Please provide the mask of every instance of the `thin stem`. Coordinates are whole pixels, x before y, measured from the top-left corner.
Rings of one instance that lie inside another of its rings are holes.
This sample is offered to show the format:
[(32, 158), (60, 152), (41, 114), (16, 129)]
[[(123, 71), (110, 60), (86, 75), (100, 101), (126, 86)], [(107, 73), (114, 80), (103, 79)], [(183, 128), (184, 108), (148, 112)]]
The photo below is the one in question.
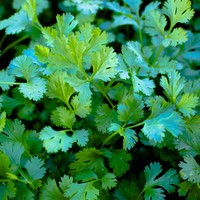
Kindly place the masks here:
[(0, 47), (1, 47), (7, 35), (5, 33), (0, 42)]
[(125, 127), (125, 129), (129, 129), (137, 127), (142, 125), (146, 123), (142, 122), (131, 126)]
[(10, 180), (8, 179), (0, 179), (0, 182), (10, 182)]
[(9, 82), (0, 82), (0, 84), (11, 85), (19, 85), (23, 83), (21, 83)]
[(42, 29), (34, 24), (30, 24), (33, 26), (37, 29), (41, 31), (41, 30)]
[(139, 36), (141, 45), (141, 49), (143, 49), (143, 47), (142, 34), (140, 25), (140, 21), (138, 24), (139, 32)]
[(155, 59), (154, 60), (153, 65), (152, 63), (152, 68), (154, 66), (160, 54), (163, 47), (162, 45), (161, 45)]
[(118, 132), (117, 130), (116, 132), (115, 132), (108, 137), (103, 143), (101, 146), (101, 148), (112, 138), (119, 133)]
[(27, 35), (26, 35), (13, 42), (9, 45), (2, 51), (1, 55), (5, 54), (8, 50), (22, 41), (30, 37)]
[(91, 82), (103, 95), (107, 100), (114, 110), (115, 107), (105, 92), (92, 80), (91, 81)]

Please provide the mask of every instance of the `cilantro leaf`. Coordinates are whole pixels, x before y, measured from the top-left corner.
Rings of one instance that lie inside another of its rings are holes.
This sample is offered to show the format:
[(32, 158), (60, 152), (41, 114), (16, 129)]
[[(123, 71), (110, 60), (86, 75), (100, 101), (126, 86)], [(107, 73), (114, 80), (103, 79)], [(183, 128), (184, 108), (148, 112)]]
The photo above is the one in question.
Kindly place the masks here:
[(69, 110), (68, 111), (66, 107), (57, 107), (56, 110), (53, 111), (51, 116), (51, 120), (57, 125), (55, 126), (63, 126), (63, 128), (68, 128), (72, 129), (74, 123), (76, 119), (74, 113), (71, 113)]
[(182, 134), (182, 132), (184, 129), (184, 123), (185, 123), (182, 119), (181, 115), (173, 110), (176, 108), (172, 105), (171, 105), (164, 107), (159, 104), (160, 103), (155, 103), (152, 108), (152, 113), (149, 118), (147, 118), (144, 122), (145, 124), (143, 128), (142, 129), (143, 133), (151, 140), (152, 139), (156, 142), (162, 142), (164, 137), (165, 137), (165, 133), (164, 135), (165, 130), (169, 131), (175, 138), (176, 136), (177, 138), (178, 134)]
[(185, 23), (192, 18), (194, 14), (194, 10), (192, 9), (191, 8), (191, 1), (189, 0), (167, 0), (164, 4), (163, 10), (164, 14), (168, 16), (170, 20), (171, 24), (171, 27), (174, 27), (175, 24), (179, 22), (180, 23)]
[(4, 128), (6, 123), (6, 112), (2, 112), (0, 115), (0, 131), (1, 133)]
[(18, 33), (24, 30), (29, 23), (30, 23), (27, 17), (27, 15), (25, 11), (21, 10), (18, 12), (17, 12), (9, 18), (7, 19), (3, 19), (5, 20), (0, 21), (0, 30), (4, 29), (5, 27), (6, 29), (6, 33), (7, 35), (14, 34)]
[[(54, 40), (58, 39), (57, 38), (57, 31), (53, 28), (47, 27), (43, 27), (42, 29), (42, 33), (45, 39), (47, 40), (46, 43), (48, 46), (53, 47), (54, 45), (53, 46)], [(47, 48), (45, 51), (45, 48), (42, 50), (40, 46), (40, 49), (35, 49), (39, 51), (36, 52), (41, 51), (41, 49), (44, 55), (46, 54), (47, 56)], [(39, 54), (36, 56), (40, 56)], [(35, 45), (38, 46), (40, 45)], [(35, 46), (34, 48), (36, 48)]]
[(92, 182), (82, 183), (72, 183), (67, 186), (69, 187), (65, 192), (65, 196), (67, 197), (71, 197), (70, 200), (78, 200), (87, 199), (85, 200), (97, 199), (97, 197), (99, 194), (99, 190), (97, 189), (93, 186), (93, 182), (91, 181)]
[(33, 118), (32, 117), (31, 114), (32, 114), (35, 108), (35, 104), (31, 103), (33, 102), (28, 99), (29, 98), (24, 98), (24, 96), (19, 92), (18, 88), (15, 87), (12, 91), (13, 95), (13, 98), (11, 98), (7, 96), (4, 94), (0, 97), (2, 97), (2, 106), (8, 115), (8, 116), (12, 114), (13, 109), (19, 106), (23, 106), (18, 112), (17, 114), (19, 118), (28, 120)]
[[(178, 175), (177, 175), (175, 170), (173, 169), (168, 170), (164, 175), (156, 179), (156, 178), (162, 171), (161, 166), (160, 164), (155, 162), (156, 163), (150, 163), (150, 167), (146, 166), (145, 169), (146, 185), (145, 183), (144, 189), (145, 195), (144, 193), (145, 200), (152, 198), (153, 199), (157, 199), (164, 200), (165, 195), (163, 194), (164, 192), (164, 188), (168, 193), (172, 192), (176, 189), (174, 185), (177, 185), (179, 181)], [(154, 188), (153, 188), (155, 186), (159, 186), (163, 188)]]
[(1, 142), (0, 150), (4, 152), (7, 156), (9, 156), (11, 163), (12, 164), (16, 165), (20, 165), (20, 159), (24, 151), (24, 147), (20, 144), (22, 143), (16, 142), (6, 141), (2, 143)]
[(78, 97), (76, 94), (72, 99), (70, 103), (72, 105), (74, 112), (74, 114), (80, 116), (78, 117), (84, 118), (88, 115), (90, 114), (91, 110), (91, 103), (92, 103), (91, 99), (87, 99), (89, 100), (83, 103), (80, 102)]
[(78, 143), (78, 145), (83, 146), (85, 146), (89, 140), (88, 137), (89, 135), (88, 130), (82, 129), (80, 130), (75, 130), (72, 137), (73, 141)]
[(118, 177), (123, 177), (121, 176), (127, 172), (125, 171), (128, 171), (130, 167), (130, 166), (127, 162), (132, 160), (132, 158), (131, 154), (126, 152), (126, 151), (122, 149), (118, 150), (114, 149), (116, 150), (113, 150), (113, 153), (111, 159), (109, 159), (109, 165), (112, 169), (113, 167), (113, 171), (117, 176)]
[(89, 83), (87, 78), (83, 77), (84, 78), (79, 78), (75, 75), (70, 75), (72, 76), (66, 76), (65, 81), (70, 84), (70, 86), (74, 88), (75, 90), (79, 92), (79, 99), (81, 103), (87, 102), (88, 98), (90, 99), (92, 95), (92, 93), (90, 87), (90, 83)]
[(38, 179), (41, 179), (44, 175), (46, 171), (47, 170), (43, 167), (42, 166), (44, 165), (44, 161), (40, 159), (37, 157), (31, 157), (31, 159), (26, 162), (25, 167), (28, 171), (30, 177), (32, 181), (34, 181)]
[(165, 47), (168, 47), (169, 45), (173, 46), (177, 46), (176, 45), (185, 43), (188, 39), (187, 38), (187, 33), (183, 28), (179, 27), (179, 28), (172, 29), (174, 30), (162, 41), (162, 45)]
[[(0, 87), (1, 87), (3, 91), (7, 90), (11, 87), (10, 86), (14, 85), (12, 83), (16, 82), (15, 81), (15, 79), (13, 75), (9, 75), (8, 72), (8, 71), (1, 70), (0, 73)], [(11, 85), (10, 83), (11, 82)]]
[(200, 167), (199, 165), (191, 155), (186, 155), (184, 158), (184, 162), (181, 161), (179, 165), (180, 168), (183, 168), (180, 170), (180, 174), (181, 176), (184, 180), (188, 179), (188, 181), (195, 183), (199, 182), (200, 180)]
[[(40, 199), (43, 200), (53, 200), (57, 199), (62, 200), (66, 200), (69, 198), (64, 197), (64, 195), (60, 190), (57, 185), (55, 179), (48, 178), (47, 181), (47, 183), (41, 188)], [(68, 185), (72, 183), (73, 183), (73, 178), (68, 176), (64, 175), (64, 177), (61, 177), (61, 181), (59, 182), (59, 186), (62, 190), (64, 192)]]
[(12, 198), (16, 197), (17, 190), (14, 183), (12, 182), (8, 182), (4, 184), (0, 184), (0, 191), (1, 191), (0, 195), (0, 199), (4, 200), (3, 199), (7, 200), (8, 198), (8, 197), (12, 199)]
[(180, 75), (177, 71), (173, 71), (173, 72), (168, 73), (168, 81), (166, 77), (162, 76), (161, 78), (160, 85), (162, 86), (166, 93), (165, 93), (169, 100), (173, 103), (177, 102), (176, 101), (176, 99), (178, 95), (184, 87), (186, 82), (184, 78), (180, 76)]
[(117, 72), (114, 68), (117, 64), (117, 60), (115, 57), (115, 55), (117, 54), (113, 53), (113, 48), (107, 47), (102, 47), (99, 52), (94, 52), (92, 57), (91, 60), (91, 64), (93, 68), (93, 73), (91, 78), (96, 79), (100, 79), (106, 82), (106, 81), (110, 81), (110, 78), (114, 78)]
[(19, 91), (25, 96), (23, 97), (28, 97), (30, 99), (34, 99), (32, 100), (37, 101), (42, 98), (44, 93), (46, 93), (46, 80), (43, 78), (36, 77), (32, 79), (31, 80), (29, 83), (21, 83), (19, 87)]
[(192, 118), (187, 118), (185, 119), (186, 123), (186, 127), (190, 129), (193, 133), (198, 133), (200, 130), (199, 124), (200, 122), (200, 116), (198, 115), (197, 115)]
[(95, 115), (95, 119), (94, 120), (96, 123), (97, 129), (100, 131), (105, 133), (106, 132), (108, 127), (109, 127), (111, 123), (116, 121), (116, 114), (117, 114), (115, 110), (110, 108), (109, 108), (107, 104), (103, 104), (99, 106), (96, 112), (97, 112), (97, 115)]
[(177, 109), (185, 116), (190, 117), (190, 115), (195, 115), (196, 111), (194, 109), (198, 104), (198, 99), (200, 99), (196, 96), (192, 94), (190, 96), (189, 93), (187, 93), (183, 95), (180, 100), (178, 104), (177, 105)]
[(71, 96), (75, 91), (73, 87), (72, 87), (67, 83), (64, 80), (66, 73), (64, 72), (59, 72), (59, 71), (50, 75), (50, 76), (47, 81), (47, 92), (46, 94), (49, 98), (54, 99), (52, 98), (57, 98), (66, 103), (68, 103), (69, 100)]
[(50, 126), (45, 126), (40, 133), (39, 138), (43, 141), (43, 145), (49, 154), (50, 153), (55, 153), (61, 150), (64, 152), (68, 151), (70, 147), (71, 149), (73, 142), (73, 141), (72, 137), (69, 137), (66, 133), (65, 131), (57, 131), (53, 130)]
[(128, 150), (126, 149), (130, 150), (135, 144), (138, 140), (137, 135), (136, 137), (136, 132), (134, 130), (130, 129), (125, 129), (120, 126), (120, 125), (113, 123), (112, 123), (108, 129), (110, 131), (118, 131), (118, 132), (120, 135), (121, 136), (124, 138), (123, 141), (123, 149)]
[(145, 19), (145, 29), (146, 33), (150, 34), (151, 36), (160, 35), (165, 36), (164, 30), (165, 32), (165, 27), (167, 24), (167, 20), (165, 16), (160, 14), (160, 12), (155, 10), (152, 10), (148, 12)]
[(25, 77), (27, 81), (31, 80), (29, 79), (35, 77), (38, 75), (38, 70), (36, 65), (32, 64), (32, 58), (30, 57), (25, 56), (27, 55), (21, 55), (23, 56), (19, 56), (11, 61), (11, 63), (8, 67), (8, 68), (10, 72), (11, 73), (18, 77)]
[(85, 172), (80, 172), (76, 174), (75, 179), (78, 181), (86, 182), (96, 179), (98, 179), (98, 176), (92, 171), (83, 171)]
[(34, 194), (27, 186), (26, 184), (18, 182), (15, 182), (15, 183), (17, 190), (16, 200), (25, 199), (34, 200), (35, 195)]
[(60, 34), (60, 36), (61, 38), (64, 34), (67, 38), (67, 36), (75, 27), (78, 23), (78, 21), (76, 20), (74, 20), (74, 16), (69, 13), (63, 13), (62, 16), (58, 14), (56, 17), (57, 22)]
[(37, 58), (38, 56), (38, 61), (39, 61), (45, 64), (48, 62), (48, 59), (50, 52), (49, 48), (45, 47), (44, 47), (41, 45), (35, 45), (34, 48), (35, 53), (34, 54)]
[(5, 173), (10, 172), (10, 161), (9, 156), (7, 156), (4, 152), (0, 152), (0, 162), (1, 160), (0, 164), (1, 162), (0, 167), (0, 175), (3, 177), (7, 177), (7, 174)]
[(117, 182), (116, 177), (113, 173), (109, 173), (107, 174), (101, 178), (102, 188), (108, 190), (106, 189), (110, 189), (116, 186), (117, 183), (115, 182)]
[(0, 139), (1, 142), (6, 141), (10, 141), (22, 143), (23, 139), (23, 134), (25, 130), (25, 127), (23, 123), (22, 125), (22, 121), (18, 119), (14, 119), (13, 123), (10, 119), (7, 119), (6, 122), (6, 124), (3, 130), (3, 134), (4, 133), (7, 135), (1, 134)]
[(77, 160), (73, 163), (70, 164), (70, 172), (68, 172), (72, 175), (74, 175), (79, 172), (84, 171), (95, 171), (93, 172), (99, 176), (104, 176), (108, 171), (105, 166), (104, 163), (104, 159), (101, 152), (98, 150), (94, 148), (85, 148), (77, 153), (76, 154), (76, 158)]
[(136, 95), (135, 95), (126, 99), (120, 104), (118, 105), (117, 109), (118, 117), (119, 121), (124, 122), (126, 124), (132, 124), (138, 122), (142, 117), (143, 119), (144, 111), (143, 112), (144, 105), (142, 100), (142, 96)]

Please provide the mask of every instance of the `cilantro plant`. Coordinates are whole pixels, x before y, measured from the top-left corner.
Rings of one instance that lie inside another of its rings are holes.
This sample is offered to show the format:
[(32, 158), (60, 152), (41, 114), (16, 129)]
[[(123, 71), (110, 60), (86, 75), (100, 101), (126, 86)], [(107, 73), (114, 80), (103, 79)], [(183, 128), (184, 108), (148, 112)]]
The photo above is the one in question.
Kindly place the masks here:
[[(0, 199), (53, 200), (61, 199), (78, 200), (110, 199), (123, 200), (163, 200), (172, 197), (178, 199), (196, 200), (200, 199), (200, 124), (199, 107), (200, 87), (199, 70), (193, 66), (198, 66), (200, 55), (200, 36), (188, 28), (195, 13), (190, 0), (167, 0), (163, 3), (155, 1), (148, 4), (140, 0), (106, 1), (97, 0), (93, 1), (75, 0), (60, 2), (58, 7), (66, 11), (61, 14), (56, 14), (53, 25), (43, 25), (41, 16), (46, 9), (53, 10), (52, 5), (46, 0), (13, 0), (12, 7), (16, 11), (11, 17), (0, 20), (0, 30), (5, 31), (5, 35), (0, 39), (0, 48), (8, 38), (18, 38), (6, 47), (1, 49), (1, 58), (5, 58), (14, 47), (18, 50), (7, 66), (2, 66), (0, 73), (0, 85), (2, 93), (0, 99)], [(98, 12), (110, 13), (113, 20), (98, 17)], [(114, 34), (121, 31), (120, 26), (126, 26), (126, 33)], [(126, 36), (131, 29), (134, 34), (129, 41)], [(120, 52), (114, 48), (120, 44)], [(25, 45), (18, 46), (23, 41), (27, 41)]]

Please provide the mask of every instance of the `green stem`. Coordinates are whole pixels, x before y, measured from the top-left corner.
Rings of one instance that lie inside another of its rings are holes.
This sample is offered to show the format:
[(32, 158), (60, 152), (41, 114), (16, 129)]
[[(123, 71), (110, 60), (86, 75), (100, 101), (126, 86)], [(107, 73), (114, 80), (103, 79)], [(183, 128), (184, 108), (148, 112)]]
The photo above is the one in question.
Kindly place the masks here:
[(26, 35), (13, 42), (9, 45), (2, 51), (1, 55), (5, 54), (8, 50), (22, 41), (30, 37), (27, 35)]
[(19, 85), (23, 83), (21, 83), (9, 82), (0, 82), (0, 84), (11, 85)]
[(8, 179), (0, 179), (0, 182), (10, 182), (10, 180)]
[(125, 127), (125, 129), (129, 129), (137, 127), (142, 125), (146, 123), (142, 122), (131, 126)]
[(159, 56), (163, 47), (162, 45), (161, 45), (157, 54), (152, 65), (152, 68), (154, 66), (157, 60), (157, 59)]
[(33, 26), (40, 31), (41, 31), (42, 26), (41, 28), (35, 25), (36, 24), (30, 24)]
[(139, 32), (139, 36), (141, 45), (141, 49), (143, 49), (143, 47), (142, 34), (140, 25), (140, 21), (138, 24)]
[(116, 132), (115, 132), (108, 137), (103, 143), (101, 146), (101, 148), (112, 138), (119, 133), (118, 132), (117, 130)]
[(0, 47), (1, 47), (7, 35), (5, 33), (0, 42)]
[(90, 82), (100, 91), (107, 100), (114, 110), (115, 107), (105, 92), (92, 80)]

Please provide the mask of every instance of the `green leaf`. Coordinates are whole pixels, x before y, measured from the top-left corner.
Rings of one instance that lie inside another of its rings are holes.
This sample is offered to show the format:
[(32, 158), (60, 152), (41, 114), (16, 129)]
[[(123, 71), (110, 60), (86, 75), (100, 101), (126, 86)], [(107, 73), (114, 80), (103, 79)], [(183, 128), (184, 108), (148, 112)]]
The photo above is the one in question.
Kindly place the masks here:
[(116, 181), (117, 182), (116, 176), (112, 173), (109, 173), (107, 174), (101, 178), (102, 188), (106, 190), (110, 189), (116, 186), (117, 185)]
[(49, 98), (54, 99), (52, 98), (57, 98), (66, 103), (70, 101), (69, 100), (71, 96), (75, 91), (73, 87), (72, 87), (67, 83), (64, 80), (66, 73), (64, 72), (59, 72), (59, 71), (50, 75), (49, 79), (47, 81), (47, 92), (46, 94)]
[(66, 82), (70, 84), (70, 86), (72, 86), (75, 90), (79, 92), (79, 99), (81, 103), (87, 102), (89, 97), (89, 99), (90, 99), (92, 95), (91, 89), (90, 88), (90, 84), (88, 79), (84, 77), (80, 79), (81, 78), (79, 78), (75, 75), (70, 75), (72, 76), (67, 76), (65, 79)]
[(200, 99), (196, 96), (192, 94), (190, 96), (189, 93), (187, 93), (183, 95), (180, 100), (178, 104), (177, 103), (177, 108), (184, 116), (191, 117), (190, 115), (195, 115), (196, 111), (194, 109), (198, 104), (198, 99)]
[(145, 32), (151, 35), (151, 36), (160, 35), (165, 36), (164, 30), (165, 32), (165, 27), (167, 24), (167, 20), (165, 16), (160, 14), (160, 12), (156, 10), (152, 10), (148, 12), (145, 19)]
[(0, 30), (4, 30), (2, 29), (6, 28), (6, 33), (7, 35), (14, 34), (18, 33), (24, 30), (29, 23), (30, 23), (27, 17), (27, 15), (25, 11), (21, 10), (18, 12), (17, 12), (9, 18), (4, 20), (0, 21)]
[(194, 15), (194, 11), (195, 10), (191, 9), (191, 1), (189, 0), (167, 0), (164, 4), (163, 9), (162, 9), (165, 15), (167, 15), (169, 18), (171, 23), (171, 27), (172, 27), (177, 23), (185, 23), (189, 21), (193, 16)]
[(8, 182), (4, 184), (0, 184), (0, 191), (1, 191), (0, 195), (0, 199), (5, 200), (9, 199), (8, 198), (10, 199), (11, 197), (11, 199), (16, 197), (17, 190), (14, 183), (12, 182)]
[(133, 89), (135, 93), (142, 91), (141, 92), (148, 96), (151, 96), (154, 91), (155, 85), (153, 80), (151, 80), (148, 78), (141, 79), (136, 76), (137, 75), (132, 74), (132, 77)]
[(198, 200), (200, 196), (200, 191), (197, 183), (195, 184), (196, 183), (192, 183), (188, 181), (185, 181), (181, 183), (180, 182), (179, 187), (180, 187), (178, 191), (180, 197), (181, 196), (186, 196), (187, 192), (188, 194), (187, 196), (188, 200), (191, 199)]
[(184, 87), (186, 82), (183, 76), (182, 78), (179, 73), (177, 71), (173, 71), (173, 72), (168, 73), (168, 80), (166, 77), (162, 76), (161, 78), (160, 85), (162, 86), (166, 93), (166, 95), (171, 102), (174, 103), (176, 102), (176, 99), (179, 94)]
[(194, 133), (198, 134), (200, 131), (200, 126), (199, 128), (200, 120), (200, 115), (196, 115), (192, 118), (188, 118), (184, 119), (186, 122), (186, 127), (188, 128)]
[(0, 136), (0, 140), (1, 142), (6, 141), (10, 141), (22, 143), (23, 139), (23, 134), (25, 130), (25, 127), (23, 123), (22, 125), (22, 121), (18, 119), (14, 119), (13, 123), (10, 119), (7, 119), (6, 122), (6, 124), (3, 130), (4, 131), (2, 132), (6, 134), (2, 134)]
[(63, 126), (63, 128), (68, 128), (72, 129), (74, 122), (75, 124), (76, 119), (74, 113), (72, 113), (68, 110), (67, 109), (66, 107), (57, 107), (56, 110), (53, 111), (51, 117), (52, 122), (56, 124), (56, 126)]
[(182, 119), (181, 115), (173, 110), (176, 108), (172, 105), (171, 105), (164, 107), (163, 106), (161, 107), (160, 103), (155, 103), (152, 108), (152, 113), (148, 119), (144, 121), (145, 124), (143, 128), (142, 129), (143, 133), (151, 140), (152, 139), (156, 142), (162, 142), (165, 136), (164, 132), (167, 130), (168, 131), (175, 137), (179, 136), (178, 135), (178, 134), (182, 134), (182, 132), (184, 129), (184, 123), (185, 123)]
[(30, 20), (31, 20), (33, 24), (36, 23), (38, 23), (36, 8), (36, 0), (26, 0), (26, 2), (22, 5), (22, 9), (26, 11)]
[(32, 181), (34, 181), (38, 179), (41, 179), (44, 175), (46, 171), (47, 170), (43, 167), (42, 166), (44, 165), (44, 161), (40, 159), (37, 157), (31, 157), (31, 159), (26, 162), (25, 167), (28, 171), (30, 177)]
[(69, 188), (65, 191), (65, 196), (67, 197), (71, 197), (70, 200), (81, 200), (85, 199), (88, 200), (93, 199), (97, 199), (97, 197), (99, 194), (99, 190), (97, 189), (93, 186), (93, 182), (89, 182), (87, 183), (83, 183), (77, 184), (79, 183), (73, 183), (69, 184)]
[[(156, 178), (162, 171), (161, 166), (160, 164), (155, 162), (156, 163), (150, 163), (150, 167), (146, 166), (145, 169), (145, 171), (146, 183), (144, 187), (145, 195), (144, 193), (145, 200), (152, 198), (152, 200), (155, 199), (164, 200), (165, 195), (163, 194), (164, 192), (163, 188), (164, 189), (169, 193), (174, 192), (175, 188), (176, 189), (174, 185), (178, 185), (179, 180), (178, 175), (177, 175), (175, 170), (173, 169), (168, 170), (165, 174), (160, 177), (156, 179)], [(160, 187), (158, 188), (154, 188), (155, 186)]]
[[(47, 184), (46, 184), (41, 188), (40, 199), (43, 200), (53, 200), (57, 199), (62, 200), (66, 200), (69, 198), (64, 197), (64, 195), (60, 190), (57, 185), (55, 179), (48, 178), (47, 180)], [(68, 176), (64, 175), (64, 177), (61, 177), (61, 181), (59, 182), (59, 186), (62, 190), (64, 192), (67, 188), (69, 184), (73, 183), (73, 178)]]
[(176, 46), (179, 44), (183, 44), (184, 43), (188, 40), (187, 37), (187, 33), (183, 28), (179, 27), (180, 28), (176, 28), (162, 41), (162, 45), (165, 47), (168, 47), (170, 45), (175, 47)]
[(75, 178), (77, 181), (88, 182), (89, 181), (98, 179), (98, 176), (92, 171), (83, 171), (85, 172), (80, 172), (76, 174)]
[(81, 146), (85, 146), (89, 140), (88, 137), (89, 135), (88, 130), (82, 129), (80, 130), (75, 130), (73, 134), (72, 138), (75, 143), (76, 141), (78, 145)]
[[(42, 33), (45, 39), (47, 40), (46, 43), (48, 46), (53, 47), (53, 44), (54, 42), (57, 38), (57, 31), (53, 28), (47, 27), (43, 27), (42, 29)], [(46, 51), (44, 50), (44, 48), (42, 52)], [(37, 45), (35, 46), (40, 46), (38, 45)], [(36, 51), (35, 48), (34, 50)]]
[(89, 99), (85, 102), (83, 103), (82, 104), (79, 100), (78, 96), (76, 94), (73, 98), (72, 96), (72, 99), (70, 103), (72, 105), (74, 112), (74, 114), (80, 116), (78, 117), (84, 118), (88, 115), (90, 114), (91, 110), (91, 103), (92, 103), (91, 99)]
[(1, 142), (0, 150), (4, 152), (7, 156), (9, 156), (11, 163), (12, 164), (16, 165), (20, 165), (20, 159), (24, 151), (24, 148), (20, 143), (16, 142), (6, 141), (2, 143)]
[(38, 76), (38, 72), (37, 65), (31, 63), (33, 63), (33, 62), (31, 57), (27, 57), (26, 55), (22, 55), (17, 57), (11, 61), (11, 65), (9, 65), (8, 69), (9, 69), (11, 73), (18, 77), (22, 77), (26, 78), (27, 81), (29, 81), (31, 77), (32, 78)]
[(125, 150), (121, 149), (119, 150), (113, 150), (113, 153), (111, 159), (109, 159), (109, 165), (112, 169), (113, 167), (113, 171), (117, 176), (118, 177), (123, 177), (121, 176), (127, 172), (130, 168), (130, 166), (127, 162), (132, 160), (132, 158), (131, 154), (126, 152)]
[(28, 188), (26, 184), (19, 182), (15, 182), (15, 183), (17, 190), (16, 200), (20, 200), (25, 199), (33, 200), (36, 198), (34, 198), (35, 196), (33, 192)]
[(103, 104), (99, 106), (96, 112), (98, 114), (94, 116), (96, 117), (95, 118), (94, 120), (96, 123), (97, 129), (102, 132), (105, 133), (106, 133), (107, 129), (110, 125), (112, 123), (116, 121), (116, 118), (117, 114), (115, 110), (110, 108), (109, 108), (107, 104)]
[(34, 55), (38, 57), (38, 61), (42, 62), (44, 64), (48, 63), (48, 59), (50, 52), (49, 48), (45, 47), (44, 47), (41, 45), (35, 45), (34, 47), (34, 51), (35, 51)]
[(116, 53), (113, 52), (114, 49), (109, 47), (102, 47), (99, 52), (94, 52), (91, 59), (91, 64), (93, 68), (93, 72), (92, 77), (94, 79), (100, 79), (106, 82), (106, 81), (110, 81), (110, 78), (114, 78), (117, 72), (114, 68), (115, 68), (117, 64), (117, 60), (115, 57)]
[(199, 183), (200, 181), (200, 167), (199, 165), (194, 158), (190, 155), (186, 155), (184, 158), (184, 162), (181, 161), (179, 165), (180, 168), (183, 168), (180, 170), (180, 174), (183, 180), (184, 178), (184, 180), (188, 179), (188, 181), (195, 183)]
[(93, 172), (99, 176), (104, 176), (108, 171), (105, 166), (104, 163), (104, 159), (101, 152), (98, 150), (94, 148), (85, 148), (77, 153), (76, 154), (76, 158), (77, 160), (73, 163), (70, 164), (70, 174), (73, 175), (77, 174), (78, 172), (87, 171), (95, 171)]
[(74, 20), (74, 16), (69, 13), (63, 13), (62, 16), (58, 14), (56, 17), (57, 22), (60, 34), (60, 36), (61, 38), (64, 34), (67, 38), (67, 36), (75, 27), (78, 23), (78, 21), (76, 20)]
[(45, 92), (46, 94), (46, 80), (43, 78), (36, 77), (32, 79), (31, 80), (29, 83), (21, 83), (19, 87), (19, 91), (25, 96), (23, 97), (28, 97), (28, 98), (33, 100), (36, 101), (40, 100), (43, 96)]
[(118, 132), (120, 135), (121, 136), (124, 138), (123, 141), (123, 149), (127, 150), (127, 149), (129, 150), (135, 145), (138, 140), (137, 135), (136, 137), (136, 132), (134, 130), (130, 129), (125, 129), (120, 126), (120, 125), (113, 123), (112, 123), (108, 129), (110, 131), (118, 131)]
[(35, 104), (31, 103), (33, 102), (28, 99), (29, 98), (24, 98), (24, 97), (19, 91), (17, 87), (16, 87), (12, 90), (13, 98), (11, 98), (7, 96), (4, 94), (1, 96), (2, 100), (2, 106), (8, 115), (8, 116), (12, 114), (13, 109), (19, 106), (22, 106), (18, 113), (17, 113), (19, 118), (28, 120), (33, 118), (31, 116), (35, 108)]
[(15, 79), (13, 75), (9, 75), (7, 71), (1, 70), (0, 73), (0, 87), (1, 87), (3, 91), (10, 89), (10, 86), (13, 86), (12, 82), (13, 84), (15, 81)]
[(142, 100), (142, 96), (136, 95), (132, 96), (130, 96), (126, 99), (120, 104), (117, 107), (118, 111), (117, 109), (118, 117), (119, 121), (124, 122), (126, 124), (130, 124), (137, 123), (144, 115), (144, 110), (143, 112), (144, 105)]
[(6, 173), (10, 172), (10, 160), (8, 156), (3, 152), (0, 152), (0, 162), (1, 160), (0, 164), (1, 162), (0, 167), (0, 175), (3, 177), (7, 177), (7, 174)]
[(2, 112), (0, 115), (0, 131), (1, 133), (4, 128), (6, 123), (6, 112)]
[(55, 153), (61, 150), (64, 152), (68, 151), (70, 147), (71, 149), (73, 142), (73, 141), (72, 137), (68, 136), (65, 131), (57, 131), (53, 130), (50, 126), (45, 126), (40, 133), (39, 138), (43, 141), (43, 145), (49, 154), (50, 153)]

